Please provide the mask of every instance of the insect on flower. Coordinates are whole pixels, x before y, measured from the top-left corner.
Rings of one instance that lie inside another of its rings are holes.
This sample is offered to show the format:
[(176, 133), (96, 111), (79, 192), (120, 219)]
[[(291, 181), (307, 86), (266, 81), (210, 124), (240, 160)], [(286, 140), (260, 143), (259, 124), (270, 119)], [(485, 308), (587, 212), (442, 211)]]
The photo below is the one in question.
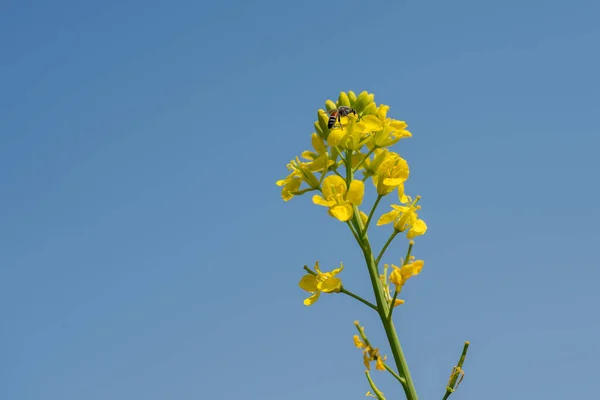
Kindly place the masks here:
[[(356, 110), (346, 106), (340, 106), (339, 108), (328, 111), (328, 113), (330, 116), (328, 123), (328, 128), (331, 129), (335, 126), (336, 120), (343, 129), (341, 122), (341, 117), (345, 117), (352, 113), (352, 114), (357, 115)], [(360, 116), (359, 117), (360, 120)]]

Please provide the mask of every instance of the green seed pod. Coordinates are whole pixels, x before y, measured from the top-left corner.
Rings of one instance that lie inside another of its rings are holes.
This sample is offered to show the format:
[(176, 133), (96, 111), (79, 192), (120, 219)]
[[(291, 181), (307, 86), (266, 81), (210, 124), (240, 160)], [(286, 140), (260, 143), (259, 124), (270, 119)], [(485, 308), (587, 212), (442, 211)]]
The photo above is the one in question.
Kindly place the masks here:
[(377, 113), (377, 107), (375, 102), (370, 102), (366, 107), (361, 115), (365, 116), (366, 115), (373, 115)]
[(319, 122), (314, 122), (314, 126), (317, 134), (323, 139), (325, 140), (327, 136), (327, 135), (321, 128)]
[(369, 100), (369, 96), (368, 92), (364, 91), (359, 94), (359, 95), (354, 106), (354, 108), (358, 113), (362, 113), (367, 105), (371, 102)]
[(344, 106), (351, 107), (350, 100), (348, 96), (345, 92), (340, 92), (337, 105), (340, 106)]
[(327, 111), (331, 111), (332, 110), (337, 109), (337, 105), (331, 100), (327, 100), (325, 103)]
[(357, 98), (355, 93), (352, 91), (348, 91), (347, 93), (350, 103), (350, 107), (354, 108), (356, 103)]
[[(321, 137), (325, 138), (328, 136), (329, 130), (327, 126), (328, 124), (329, 117), (327, 113), (322, 110), (318, 110), (318, 125), (320, 129), (324, 136)], [(317, 127), (317, 125), (314, 126)]]

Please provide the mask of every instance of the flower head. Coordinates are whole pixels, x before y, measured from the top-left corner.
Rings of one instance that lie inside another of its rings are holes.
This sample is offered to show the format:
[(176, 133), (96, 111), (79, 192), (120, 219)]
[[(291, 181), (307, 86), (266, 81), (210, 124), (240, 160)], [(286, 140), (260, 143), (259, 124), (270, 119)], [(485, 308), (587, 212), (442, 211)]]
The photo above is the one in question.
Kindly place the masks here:
[[(399, 232), (407, 231), (407, 238), (411, 239), (417, 236), (423, 235), (427, 231), (427, 226), (425, 222), (418, 218), (417, 211), (421, 208), (416, 203), (421, 199), (418, 195), (415, 200), (407, 206), (397, 205), (391, 205), (393, 210), (381, 216), (377, 223), (378, 226), (393, 222), (395, 230)], [(405, 196), (404, 192), (403, 189), (398, 191), (400, 203), (410, 201), (409, 197)]]
[(373, 178), (373, 182), (377, 189), (377, 193), (380, 195), (387, 195), (404, 183), (409, 178), (409, 170), (408, 163), (404, 159), (394, 152), (387, 152), (385, 157), (377, 169)]
[(403, 286), (409, 278), (418, 275), (421, 271), (424, 265), (424, 260), (414, 260), (414, 259), (410, 262), (405, 264), (400, 267), (393, 264), (392, 265), (393, 270), (389, 277), (390, 282), (396, 285), (396, 291), (400, 292)]
[(321, 292), (329, 293), (334, 292), (339, 292), (342, 287), (342, 283), (340, 279), (336, 277), (344, 268), (342, 263), (340, 263), (340, 267), (330, 272), (321, 272), (318, 261), (317, 261), (314, 268), (316, 273), (315, 275), (311, 274), (307, 274), (302, 277), (299, 283), (300, 288), (313, 294), (310, 297), (304, 300), (304, 305), (309, 306), (315, 303), (320, 296)]
[(313, 196), (313, 201), (315, 204), (328, 207), (330, 215), (341, 221), (345, 222), (351, 219), (353, 215), (353, 206), (358, 206), (362, 204), (364, 193), (364, 183), (359, 180), (353, 180), (348, 188), (344, 179), (336, 175), (330, 175), (323, 180), (322, 191), (323, 196), (317, 195)]

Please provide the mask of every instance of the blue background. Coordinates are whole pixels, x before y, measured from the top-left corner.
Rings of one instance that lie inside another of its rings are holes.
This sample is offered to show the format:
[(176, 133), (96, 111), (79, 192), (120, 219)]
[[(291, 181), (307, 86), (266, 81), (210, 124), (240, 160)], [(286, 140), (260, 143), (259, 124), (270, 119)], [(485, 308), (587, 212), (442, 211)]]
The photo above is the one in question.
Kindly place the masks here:
[[(342, 90), (375, 92), (377, 102), (391, 105), (389, 116), (407, 121), (414, 136), (396, 146), (412, 167), (407, 193), (420, 196), (429, 231), (418, 240), (413, 254), (426, 261), (422, 274), (409, 282), (402, 293), (406, 302), (394, 315), (421, 399), (441, 399), (449, 373), (467, 339), (472, 343), (457, 399), (593, 398), (596, 394), (600, 334), (597, 248), (599, 244), (598, 168), (600, 81), (598, 3), (593, 1), (463, 1), (199, 2), (187, 1), (21, 2), (5, 0), (0, 6), (0, 396), (4, 400), (61, 399), (360, 399), (368, 389), (359, 351), (352, 346), (353, 320), (360, 320), (375, 345), (385, 344), (376, 315), (344, 295), (326, 295), (309, 309), (301, 303), (306, 294), (296, 287), (304, 266), (318, 260), (326, 271), (343, 262), (345, 287), (368, 296), (367, 273), (346, 226), (329, 217), (306, 196), (284, 203), (274, 182), (288, 174), (284, 164), (308, 147), (317, 109)], [(400, 398), (400, 388), (382, 372), (372, 374), (388, 398)], [(384, 261), (397, 263), (406, 250), (406, 239), (395, 241)], [(389, 233), (390, 226), (373, 230), (372, 239), (380, 245)]]

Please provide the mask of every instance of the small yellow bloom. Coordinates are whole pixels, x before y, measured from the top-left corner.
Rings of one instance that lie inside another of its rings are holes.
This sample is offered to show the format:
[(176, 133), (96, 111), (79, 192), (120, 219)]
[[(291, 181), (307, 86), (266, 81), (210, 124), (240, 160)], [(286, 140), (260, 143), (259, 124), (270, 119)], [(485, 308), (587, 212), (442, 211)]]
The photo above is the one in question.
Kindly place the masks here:
[(329, 211), (330, 215), (343, 222), (350, 220), (353, 215), (353, 206), (361, 206), (364, 194), (364, 183), (359, 180), (353, 180), (348, 188), (344, 179), (336, 175), (332, 175), (324, 178), (322, 189), (323, 196), (317, 195), (313, 196), (313, 202), (318, 205), (329, 207)]
[[(394, 229), (399, 232), (407, 231), (407, 238), (411, 239), (417, 236), (423, 235), (427, 231), (427, 226), (425, 222), (418, 218), (417, 212), (421, 207), (415, 204), (419, 201), (420, 197), (417, 197), (409, 206), (391, 205), (393, 210), (382, 215), (376, 224), (379, 226), (393, 222), (394, 224)], [(406, 198), (403, 191), (399, 192), (399, 197)]]
[(291, 160), (287, 165), (288, 170), (292, 172), (285, 178), (276, 182), (276, 186), (283, 186), (282, 193), (282, 197), (284, 201), (289, 201), (299, 190), (302, 182), (306, 182), (310, 188), (315, 189), (319, 186), (319, 179), (315, 176), (313, 172), (323, 171), (324, 169), (333, 164), (333, 161), (329, 159), (327, 152), (317, 156), (313, 161), (307, 162), (300, 161), (300, 160), (297, 156), (295, 160)]
[[(379, 128), (375, 130), (373, 141), (369, 144), (379, 147), (387, 147), (396, 143), (403, 138), (411, 137), (412, 135), (407, 129), (406, 131), (407, 126), (406, 122), (393, 119), (387, 117), (387, 111), (389, 110), (389, 106), (385, 105), (379, 105), (376, 116), (379, 123)], [(375, 116), (370, 118), (375, 118)]]
[(389, 152), (381, 163), (377, 169), (375, 174), (373, 177), (373, 182), (377, 189), (377, 193), (380, 195), (387, 195), (397, 188), (407, 180), (409, 176), (409, 168), (407, 162), (397, 154), (392, 152)]
[(393, 264), (391, 265), (394, 269), (390, 275), (390, 282), (396, 285), (396, 291), (400, 292), (401, 289), (408, 279), (419, 274), (424, 266), (424, 260), (418, 260), (406, 264), (399, 267)]
[(354, 344), (356, 348), (365, 348), (366, 346), (366, 344), (360, 339), (358, 335), (354, 335), (353, 338)]
[(378, 355), (376, 363), (376, 370), (385, 370), (385, 367), (384, 362), (386, 361), (387, 357), (387, 356), (382, 357), (379, 355)]
[(371, 140), (370, 132), (363, 120), (359, 120), (354, 114), (350, 114), (341, 118), (341, 125), (337, 125), (331, 129), (329, 136), (327, 138), (327, 143), (334, 148), (336, 146), (342, 149), (359, 150), (367, 141)]
[(321, 272), (317, 261), (314, 268), (317, 274), (315, 275), (307, 274), (302, 277), (299, 283), (300, 288), (313, 294), (310, 297), (304, 300), (304, 305), (309, 306), (315, 303), (320, 296), (321, 292), (327, 293), (338, 292), (341, 290), (342, 286), (341, 280), (335, 276), (341, 272), (344, 268), (342, 263), (340, 263), (340, 267), (330, 272)]

